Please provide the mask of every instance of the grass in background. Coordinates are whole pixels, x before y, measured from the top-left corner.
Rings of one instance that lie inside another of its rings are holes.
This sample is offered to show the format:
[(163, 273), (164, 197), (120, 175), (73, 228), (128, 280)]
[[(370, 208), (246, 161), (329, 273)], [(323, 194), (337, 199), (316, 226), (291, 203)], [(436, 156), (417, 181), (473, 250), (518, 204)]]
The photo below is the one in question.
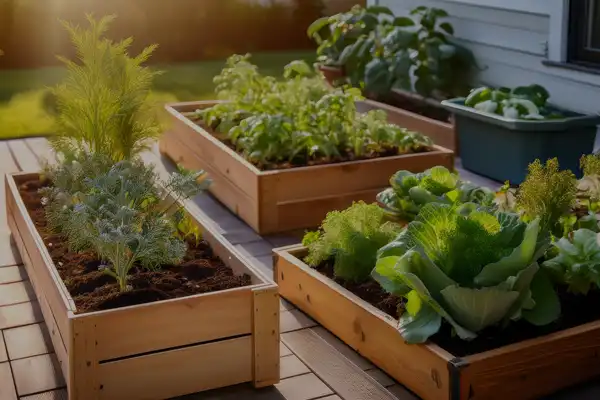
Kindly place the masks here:
[[(49, 87), (57, 84), (64, 78), (66, 71), (61, 67), (51, 67), (32, 70), (16, 70), (0, 71), (0, 139), (30, 136), (52, 133), (53, 120), (44, 110), (43, 105), (44, 91)], [(219, 73), (224, 65), (224, 60), (217, 60), (189, 63), (162, 65), (158, 65), (154, 67), (165, 72), (155, 79), (153, 99), (161, 103), (176, 101), (208, 100), (214, 97), (213, 77)], [(258, 53), (252, 56), (252, 60), (260, 69), (262, 74), (281, 76), (283, 67), (290, 62), (297, 59), (303, 59), (311, 63), (315, 61), (314, 52), (280, 52), (276, 53)]]

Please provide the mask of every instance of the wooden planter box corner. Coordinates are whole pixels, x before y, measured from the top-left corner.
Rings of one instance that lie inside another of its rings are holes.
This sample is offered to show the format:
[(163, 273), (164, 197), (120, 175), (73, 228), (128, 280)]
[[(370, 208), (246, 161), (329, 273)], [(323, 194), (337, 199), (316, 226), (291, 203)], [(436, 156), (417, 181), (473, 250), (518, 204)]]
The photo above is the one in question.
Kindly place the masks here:
[(77, 314), (75, 304), (58, 273), (42, 239), (29, 216), (18, 190), (18, 185), (29, 179), (37, 178), (38, 174), (19, 173), (6, 175), (6, 196), (8, 223), (40, 305), (68, 390), (70, 400), (158, 400), (251, 381), (257, 388), (279, 382), (279, 303), (277, 286), (252, 268), (221, 236), (196, 216), (192, 215), (216, 254), (237, 273), (246, 273), (252, 276), (252, 285), (244, 287), (97, 312)]
[(172, 117), (172, 126), (160, 139), (160, 152), (188, 169), (202, 169), (208, 172), (213, 182), (209, 190), (222, 203), (260, 234), (268, 234), (314, 227), (319, 225), (329, 211), (347, 208), (354, 201), (374, 202), (378, 193), (389, 186), (389, 179), (396, 171), (404, 169), (419, 173), (438, 164), (453, 169), (454, 157), (453, 151), (437, 146), (432, 152), (411, 154), (357, 161), (268, 171), (261, 171), (208, 132), (182, 114), (215, 105), (214, 101), (171, 104), (165, 107)]
[(398, 321), (374, 307), (307, 265), (301, 260), (307, 253), (306, 248), (298, 245), (274, 249), (274, 277), (279, 286), (281, 295), (395, 379), (426, 400), (507, 400), (534, 399), (600, 375), (600, 363), (597, 358), (600, 353), (600, 320), (569, 329), (484, 352), (464, 357), (456, 357), (433, 343), (418, 345), (406, 344), (397, 330)]

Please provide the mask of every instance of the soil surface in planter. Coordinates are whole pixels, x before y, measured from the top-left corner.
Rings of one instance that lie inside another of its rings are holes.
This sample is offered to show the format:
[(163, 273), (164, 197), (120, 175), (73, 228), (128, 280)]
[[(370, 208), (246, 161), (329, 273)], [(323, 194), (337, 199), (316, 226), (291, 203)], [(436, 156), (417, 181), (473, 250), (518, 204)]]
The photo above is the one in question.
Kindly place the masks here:
[[(388, 148), (381, 152), (373, 151), (358, 157), (350, 150), (338, 158), (319, 158), (309, 159), (306, 157), (299, 157), (291, 162), (286, 161), (284, 162), (271, 163), (265, 164), (248, 160), (259, 169), (264, 171), (271, 170), (275, 170), (288, 169), (298, 167), (313, 166), (372, 159), (412, 154), (423, 153), (433, 151), (433, 148), (424, 147), (415, 151), (400, 153), (398, 148)], [(223, 134), (218, 133), (213, 129), (205, 124), (202, 120), (188, 115), (187, 117), (196, 124), (237, 153), (246, 159), (244, 155), (238, 151), (235, 145)]]
[(379, 96), (373, 97), (373, 100), (379, 101), (392, 106), (411, 112), (446, 123), (450, 123), (451, 113), (445, 109), (441, 105), (435, 106), (425, 101), (421, 101), (408, 95), (404, 95), (396, 93), (391, 93), (384, 96)]
[[(562, 308), (561, 317), (555, 323), (542, 327), (536, 327), (524, 321), (511, 322), (506, 328), (492, 327), (480, 332), (477, 338), (471, 341), (465, 341), (452, 335), (450, 325), (444, 322), (440, 331), (430, 339), (435, 343), (455, 356), (462, 357), (479, 353), (515, 343), (571, 328), (600, 319), (600, 307), (595, 307), (596, 304), (600, 304), (600, 290), (590, 291), (587, 296), (579, 295), (567, 292), (566, 289), (560, 288), (558, 292)], [(403, 303), (401, 298), (386, 293), (377, 282), (370, 280), (361, 284), (350, 283), (333, 277), (333, 262), (326, 262), (316, 267), (317, 271), (339, 284), (365, 301), (391, 316), (398, 319), (403, 310)]]
[(47, 226), (45, 214), (38, 191), (43, 185), (39, 180), (32, 180), (19, 185), (19, 191), (31, 217), (46, 246), (59, 273), (77, 307), (77, 313), (83, 313), (122, 307), (246, 286), (251, 284), (251, 277), (246, 274), (238, 276), (215, 255), (207, 242), (203, 241), (199, 243), (188, 242), (188, 249), (182, 263), (178, 265), (164, 265), (161, 269), (154, 271), (134, 267), (129, 273), (129, 285), (133, 288), (126, 292), (120, 292), (116, 280), (98, 269), (102, 263), (92, 251), (77, 253), (69, 251), (65, 238), (50, 231)]

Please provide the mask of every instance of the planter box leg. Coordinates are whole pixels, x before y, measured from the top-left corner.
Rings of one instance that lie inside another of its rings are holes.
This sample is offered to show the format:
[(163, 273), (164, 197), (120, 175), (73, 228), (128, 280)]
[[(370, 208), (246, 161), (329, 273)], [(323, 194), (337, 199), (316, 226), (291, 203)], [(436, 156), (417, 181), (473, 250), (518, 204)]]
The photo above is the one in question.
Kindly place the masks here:
[(280, 337), (279, 330), (279, 296), (277, 287), (267, 287), (253, 290), (253, 336), (254, 340), (253, 347), (253, 383), (254, 387), (258, 388), (272, 385), (279, 382), (280, 377), (279, 344)]

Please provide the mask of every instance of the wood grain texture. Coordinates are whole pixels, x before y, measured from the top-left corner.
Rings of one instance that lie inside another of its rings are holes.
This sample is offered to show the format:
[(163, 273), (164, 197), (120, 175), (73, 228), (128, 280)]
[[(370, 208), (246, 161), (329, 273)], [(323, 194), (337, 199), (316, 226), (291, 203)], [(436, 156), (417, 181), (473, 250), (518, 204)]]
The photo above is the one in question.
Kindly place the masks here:
[(279, 295), (277, 286), (273, 285), (255, 289), (252, 291), (253, 297), (252, 304), (252, 327), (253, 349), (253, 381), (255, 387), (262, 387), (272, 385), (280, 381), (280, 350), (279, 315)]
[(461, 370), (461, 387), (465, 388), (461, 398), (481, 400), (486, 399), (531, 399), (550, 394), (560, 389), (600, 376), (600, 364), (598, 360), (600, 352), (600, 343), (598, 339), (600, 332), (600, 320), (573, 328), (475, 355), (466, 357), (467, 366)]
[(221, 338), (248, 334), (252, 332), (252, 292), (250, 288), (243, 287), (229, 290), (186, 297), (111, 310), (102, 311), (74, 316), (75, 320), (84, 318), (95, 327), (96, 342), (95, 350), (99, 362), (101, 361), (174, 347), (209, 341)]
[(389, 177), (398, 170), (404, 169), (419, 172), (436, 165), (453, 168), (453, 152), (438, 146), (430, 152), (314, 166), (267, 171), (260, 171), (234, 151), (225, 145), (209, 132), (185, 117), (184, 113), (192, 109), (207, 107), (216, 104), (209, 102), (196, 103), (172, 104), (166, 107), (173, 119), (173, 127), (161, 138), (160, 151), (173, 160), (188, 168), (203, 169), (209, 173), (214, 183), (209, 190), (219, 200), (260, 234), (274, 233), (318, 226), (328, 211), (346, 208), (356, 200), (374, 201), (376, 194), (389, 185)]
[(131, 400), (164, 399), (172, 397), (240, 383), (252, 380), (252, 340), (250, 336), (221, 341), (117, 361), (101, 364), (98, 369), (99, 381), (103, 388), (99, 393), (99, 400)]
[(347, 344), (398, 381), (403, 383), (425, 399), (448, 399), (450, 384), (446, 363), (453, 357), (436, 346), (428, 345), (407, 345), (396, 330), (397, 321), (371, 306), (337, 284), (307, 266), (298, 259), (304, 254), (304, 249), (290, 247), (280, 250), (273, 250), (277, 256), (275, 271), (281, 295), (305, 312)]
[(18, 166), (20, 171), (27, 172), (37, 172), (42, 168), (37, 157), (27, 145), (24, 140), (12, 140), (7, 142), (8, 145)]
[(379, 400), (395, 400), (393, 396), (379, 383), (352, 363), (309, 329), (282, 334), (282, 340), (303, 362), (307, 364), (316, 375), (323, 380), (338, 394), (346, 400), (360, 400), (364, 399)]

